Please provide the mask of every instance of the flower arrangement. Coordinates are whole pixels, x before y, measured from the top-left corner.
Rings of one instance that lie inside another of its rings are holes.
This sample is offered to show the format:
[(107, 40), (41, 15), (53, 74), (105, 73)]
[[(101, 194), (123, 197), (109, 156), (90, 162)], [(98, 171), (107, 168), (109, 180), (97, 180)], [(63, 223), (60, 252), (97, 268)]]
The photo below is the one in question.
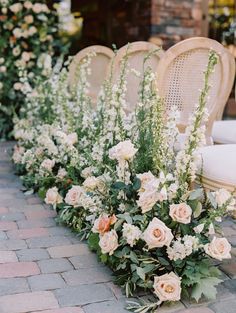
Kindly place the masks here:
[[(217, 62), (217, 55), (210, 51), (208, 63), (203, 74), (203, 87), (199, 96), (199, 101), (186, 129), (186, 140), (181, 150), (175, 149), (178, 138), (178, 112), (175, 107), (167, 113), (155, 85), (155, 76), (146, 64), (148, 57), (144, 59), (144, 73), (132, 72), (142, 77), (136, 111), (127, 115), (125, 109), (127, 105), (124, 96), (127, 88), (126, 77), (128, 70), (128, 52), (123, 59), (118, 79), (113, 83), (113, 67), (111, 66), (110, 75), (104, 84), (99, 96), (96, 109), (91, 108), (86, 77), (89, 75), (89, 65), (93, 56), (89, 55), (78, 67), (78, 84), (72, 96), (67, 91), (64, 83), (68, 74), (66, 67), (58, 72), (54, 71), (47, 84), (49, 91), (38, 92), (36, 103), (43, 103), (40, 107), (31, 104), (36, 100), (31, 97), (28, 104), (35, 108), (30, 115), (26, 112), (23, 120), (18, 120), (15, 126), (15, 135), (19, 141), (14, 153), (13, 158), (22, 174), (26, 187), (38, 190), (40, 195), (57, 210), (60, 220), (78, 232), (82, 238), (87, 238), (90, 248), (97, 253), (99, 260), (111, 268), (114, 272), (116, 283), (124, 288), (127, 296), (132, 296), (136, 290), (151, 291), (156, 297), (153, 302), (130, 302), (127, 308), (134, 312), (153, 312), (165, 301), (178, 301), (186, 295), (198, 301), (202, 296), (211, 299), (216, 296), (216, 286), (221, 282), (217, 268), (212, 265), (211, 259), (223, 260), (230, 257), (231, 245), (221, 234), (220, 225), (221, 219), (235, 209), (235, 200), (229, 192), (222, 189), (215, 192), (206, 191), (203, 187), (194, 185), (195, 178), (201, 165), (198, 150), (205, 142), (205, 123), (208, 117), (206, 107), (207, 95), (210, 88), (209, 79)], [(41, 110), (44, 101), (50, 95), (51, 100), (50, 113), (45, 117)], [(53, 116), (51, 124), (47, 124), (49, 115)]]
[[(1, 53), (0, 58), (0, 123), (0, 137), (10, 137), (12, 128), (12, 119), (24, 102), (24, 95), (34, 84), (34, 80), (48, 75), (51, 68), (51, 63), (54, 56), (66, 51), (68, 46), (61, 44), (58, 32), (58, 25), (56, 11), (49, 9), (45, 1), (29, 0), (26, 1), (0, 0), (0, 31), (1, 35), (0, 48)], [(27, 81), (24, 80), (27, 75)]]

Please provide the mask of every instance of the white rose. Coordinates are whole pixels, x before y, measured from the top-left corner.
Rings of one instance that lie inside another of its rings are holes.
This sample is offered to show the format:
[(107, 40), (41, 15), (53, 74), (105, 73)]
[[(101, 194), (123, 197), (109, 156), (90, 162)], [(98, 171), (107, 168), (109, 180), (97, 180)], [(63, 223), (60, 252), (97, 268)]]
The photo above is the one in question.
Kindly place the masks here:
[(99, 245), (101, 249), (103, 254), (109, 253), (111, 256), (118, 247), (118, 236), (115, 230), (110, 230), (112, 231), (106, 232), (102, 235), (100, 235)]
[(47, 159), (46, 159), (41, 163), (41, 167), (45, 169), (45, 170), (52, 171), (52, 167), (53, 168), (55, 164), (55, 160)]
[(6, 73), (6, 66), (2, 65), (1, 67), (0, 65), (0, 72), (4, 73), (5, 71)]
[(169, 215), (170, 215), (173, 220), (183, 224), (189, 224), (191, 221), (192, 210), (190, 206), (185, 203), (182, 203), (178, 204), (174, 204), (170, 205)]
[(227, 209), (229, 210), (233, 210), (235, 209), (234, 207), (236, 203), (235, 199), (232, 196), (230, 192), (223, 188), (218, 190), (215, 193), (215, 198), (218, 205), (218, 206), (222, 206), (225, 205), (225, 204), (228, 200), (229, 202)]
[(16, 38), (20, 38), (22, 36), (22, 32), (20, 28), (16, 28), (13, 30), (13, 34)]
[(37, 14), (42, 12), (43, 10), (42, 4), (38, 3), (35, 3), (33, 6), (32, 10)]
[(88, 167), (84, 168), (81, 172), (81, 176), (84, 178), (88, 178), (86, 177), (92, 176), (92, 171), (94, 170), (90, 167)]
[(68, 135), (67, 136), (67, 142), (72, 145), (73, 145), (78, 142), (78, 137), (77, 133), (73, 132), (75, 133), (72, 133)]
[(57, 177), (57, 178), (62, 179), (67, 175), (67, 171), (63, 168), (61, 168), (58, 170)]
[(15, 14), (16, 14), (20, 11), (21, 11), (23, 7), (21, 3), (16, 3), (12, 5), (8, 8)]
[(83, 206), (84, 190), (82, 187), (78, 186), (73, 186), (67, 193), (65, 198), (65, 202), (68, 204), (74, 206), (72, 207), (76, 207)]
[(23, 52), (21, 58), (22, 56), (22, 59), (26, 62), (28, 62), (30, 60), (31, 56), (29, 52)]
[(132, 247), (134, 246), (136, 242), (140, 239), (141, 235), (141, 231), (138, 227), (131, 224), (125, 223), (123, 224), (123, 228), (122, 230), (123, 236), (126, 240), (128, 244)]
[(158, 218), (154, 217), (152, 221), (149, 224), (146, 230), (144, 231), (143, 236), (144, 241), (147, 243), (149, 249), (157, 248), (165, 246), (169, 246), (173, 238), (173, 236), (170, 229), (160, 220)]
[(58, 193), (58, 189), (57, 187), (53, 187), (53, 188), (48, 189), (47, 194), (46, 192), (45, 203), (48, 204), (54, 205), (59, 204), (63, 202), (62, 199), (61, 195)]
[(137, 151), (138, 150), (134, 148), (134, 146), (130, 140), (126, 140), (126, 141), (121, 142), (116, 145), (109, 150), (109, 155), (110, 159), (115, 159), (119, 161), (123, 161), (125, 160), (127, 161), (132, 159), (136, 153)]
[(228, 259), (231, 258), (231, 254), (230, 253), (231, 249), (231, 245), (230, 244), (226, 238), (220, 238), (214, 237), (212, 241), (204, 246), (204, 249), (207, 254), (213, 258), (217, 259), (221, 261), (224, 259)]
[(159, 199), (158, 192), (156, 191), (150, 190), (152, 191), (146, 191), (141, 193), (139, 199), (137, 200), (137, 204), (141, 209), (143, 214), (151, 210), (158, 200)]
[(33, 23), (34, 19), (32, 15), (28, 15), (24, 17), (24, 21), (28, 24), (29, 24)]
[(160, 301), (179, 301), (181, 296), (181, 278), (177, 276), (174, 272), (170, 272), (172, 273), (161, 275), (163, 276), (155, 276), (154, 278), (154, 282), (153, 286), (154, 288), (154, 292), (158, 297)]
[(27, 9), (31, 9), (33, 5), (31, 1), (25, 1), (24, 3), (24, 7)]
[[(13, 88), (16, 90), (21, 90), (23, 86), (23, 84), (19, 82), (15, 82), (17, 83), (14, 83)], [(16, 137), (16, 139), (17, 139), (17, 138)]]
[(96, 189), (98, 186), (100, 182), (101, 181), (97, 178), (93, 176), (89, 177), (87, 177), (83, 184), (84, 188), (88, 191), (92, 191)]
[(138, 174), (136, 175), (139, 180), (140, 178), (141, 184), (141, 186), (139, 190), (140, 192), (144, 192), (145, 191), (145, 187), (151, 180), (155, 179), (155, 176), (149, 171), (150, 172), (141, 173), (143, 174)]

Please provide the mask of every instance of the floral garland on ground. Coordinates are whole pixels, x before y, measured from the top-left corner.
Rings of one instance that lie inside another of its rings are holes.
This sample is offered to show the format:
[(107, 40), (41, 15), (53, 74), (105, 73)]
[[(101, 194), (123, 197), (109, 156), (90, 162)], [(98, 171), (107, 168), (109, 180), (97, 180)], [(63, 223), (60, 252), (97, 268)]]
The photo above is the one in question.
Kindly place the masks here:
[(176, 143), (178, 136), (178, 111), (174, 108), (166, 114), (163, 101), (158, 95), (155, 86), (155, 76), (144, 60), (144, 73), (133, 72), (141, 78), (139, 102), (135, 113), (127, 115), (124, 110), (128, 105), (125, 100), (125, 93), (127, 88), (126, 77), (129, 70), (128, 63), (128, 52), (123, 59), (118, 80), (112, 85), (113, 68), (99, 95), (96, 109), (92, 109), (90, 100), (87, 93), (89, 86), (87, 82), (92, 54), (88, 56), (78, 67), (78, 85), (72, 96), (68, 91), (65, 83), (68, 76), (67, 69), (54, 69), (52, 76), (45, 83), (46, 88), (35, 90), (28, 100), (28, 106), (32, 109), (23, 111), (24, 119), (18, 120), (15, 126), (15, 135), (19, 142), (14, 151), (13, 158), (26, 186), (38, 191), (45, 201), (57, 210), (60, 220), (78, 232), (84, 238), (88, 238), (89, 247), (96, 252), (100, 261), (107, 265), (114, 271), (116, 283), (125, 288), (126, 296), (132, 296), (135, 291), (140, 289), (152, 291), (157, 298), (153, 303), (131, 302), (127, 308), (135, 312), (154, 312), (164, 301), (179, 301), (182, 297), (187, 295), (197, 301), (203, 296), (211, 299), (216, 296), (216, 285), (221, 282), (218, 269), (211, 264), (211, 258), (219, 260), (230, 258), (231, 247), (226, 238), (222, 237), (220, 226), (221, 219), (235, 209), (235, 200), (229, 192), (222, 189), (215, 192), (208, 192), (201, 187), (192, 188), (199, 165), (198, 148), (205, 144), (205, 128), (204, 124), (207, 120), (206, 100), (209, 89), (209, 79), (217, 62), (217, 57), (214, 52), (210, 52), (203, 79), (203, 85), (195, 111), (191, 117), (186, 132), (186, 140), (182, 150), (176, 151)]
[[(66, 51), (67, 47), (61, 43), (58, 34), (57, 16), (55, 11), (49, 9), (45, 1), (29, 0), (26, 1), (0, 0), (0, 31), (1, 35), (0, 46), (1, 55), (0, 60), (0, 138), (9, 137), (12, 135), (9, 133), (12, 129), (12, 119), (24, 102), (25, 94), (31, 87), (35, 78), (47, 76), (51, 68), (52, 59), (55, 54), (59, 54)], [(27, 81), (24, 79), (27, 75)]]

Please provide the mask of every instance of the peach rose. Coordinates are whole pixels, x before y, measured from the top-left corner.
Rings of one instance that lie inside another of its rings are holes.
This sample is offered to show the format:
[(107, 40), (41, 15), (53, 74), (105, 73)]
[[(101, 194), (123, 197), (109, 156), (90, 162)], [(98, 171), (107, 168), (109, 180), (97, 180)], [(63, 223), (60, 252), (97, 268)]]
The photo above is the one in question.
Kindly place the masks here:
[(160, 301), (179, 301), (181, 296), (181, 278), (177, 276), (174, 272), (170, 272), (172, 273), (161, 275), (163, 276), (155, 276), (154, 278), (154, 282), (153, 286), (154, 288), (154, 292), (158, 297)]
[(29, 24), (33, 23), (34, 19), (32, 15), (28, 15), (24, 17), (24, 21), (28, 24)]
[(59, 204), (63, 202), (61, 195), (58, 192), (58, 188), (56, 187), (55, 187), (48, 189), (48, 190), (46, 194), (45, 201), (46, 204), (49, 204), (54, 205)]
[(220, 238), (214, 237), (212, 241), (204, 246), (204, 249), (207, 254), (213, 258), (217, 259), (221, 261), (224, 259), (228, 259), (231, 258), (231, 254), (230, 253), (231, 249), (231, 245), (230, 244), (226, 238)]
[(104, 233), (109, 231), (110, 230), (110, 226), (114, 224), (117, 220), (116, 216), (114, 215), (113, 214), (110, 218), (107, 214), (102, 214), (104, 215), (101, 215), (95, 220), (94, 225), (92, 229), (93, 232), (96, 233), (104, 234)]
[(165, 246), (169, 246), (173, 238), (173, 236), (170, 229), (160, 220), (158, 218), (154, 217), (152, 221), (149, 224), (146, 230), (144, 231), (143, 236), (144, 241), (147, 243), (149, 249), (158, 248)]
[(118, 236), (115, 230), (111, 230), (111, 231), (104, 233), (106, 234), (100, 235), (99, 245), (103, 254), (109, 253), (111, 256), (118, 247)]
[(66, 195), (65, 200), (66, 203), (75, 207), (83, 206), (82, 200), (83, 200), (84, 193), (85, 193), (83, 188), (79, 186), (72, 186), (72, 188), (68, 191)]
[(178, 204), (174, 204), (170, 205), (169, 215), (170, 215), (173, 220), (183, 224), (189, 224), (191, 221), (192, 210), (190, 206), (185, 203), (182, 203)]

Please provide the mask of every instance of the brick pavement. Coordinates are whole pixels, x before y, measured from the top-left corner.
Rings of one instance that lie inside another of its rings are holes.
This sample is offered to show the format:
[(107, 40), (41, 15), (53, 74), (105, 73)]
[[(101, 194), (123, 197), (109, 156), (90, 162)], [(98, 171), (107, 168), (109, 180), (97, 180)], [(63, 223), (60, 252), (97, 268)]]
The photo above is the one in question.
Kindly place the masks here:
[[(90, 252), (86, 244), (79, 241), (74, 234), (64, 227), (57, 225), (54, 219), (55, 213), (42, 203), (36, 195), (25, 196), (21, 190), (22, 186), (19, 178), (14, 175), (14, 170), (9, 157), (12, 143), (0, 143), (0, 150), (0, 313), (116, 313), (125, 313), (125, 298), (120, 289), (112, 283), (111, 271), (98, 263), (95, 255)], [(233, 259), (220, 265), (224, 281), (219, 287), (219, 292), (216, 300), (212, 302), (190, 303), (185, 301), (162, 307), (156, 312), (163, 313), (236, 313), (236, 224), (229, 219), (224, 222), (225, 226), (225, 233), (233, 245)]]

